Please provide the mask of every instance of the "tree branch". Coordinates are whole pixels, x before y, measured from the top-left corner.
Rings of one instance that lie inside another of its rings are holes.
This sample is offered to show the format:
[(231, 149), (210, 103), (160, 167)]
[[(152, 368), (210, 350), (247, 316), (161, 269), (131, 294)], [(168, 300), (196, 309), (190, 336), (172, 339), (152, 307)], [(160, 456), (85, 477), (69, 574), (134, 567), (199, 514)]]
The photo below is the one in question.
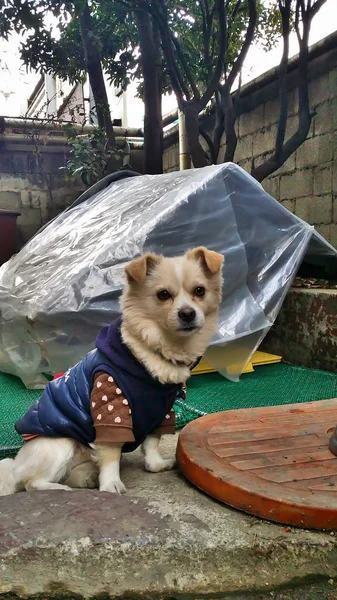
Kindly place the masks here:
[(313, 5), (310, 10), (311, 18), (313, 18), (325, 3), (327, 1), (325, 0), (316, 0), (316, 1)]
[(210, 78), (211, 70), (210, 44), (211, 28), (211, 23), (209, 19), (209, 13), (208, 0), (200, 0), (200, 6), (202, 18), (202, 26), (203, 48), (203, 56), (205, 64), (207, 67), (208, 78)]
[(227, 80), (230, 90), (237, 76), (241, 70), (245, 59), (254, 37), (256, 27), (257, 17), (256, 0), (248, 0), (249, 17), (249, 21), (244, 42), (243, 42), (241, 50), (233, 66), (231, 71), (228, 76)]
[(93, 20), (87, 0), (85, 0), (84, 6), (82, 10), (78, 15), (87, 71), (91, 88), (94, 98), (97, 117), (99, 125), (106, 133), (110, 146), (115, 146), (116, 142), (112, 123), (108, 99), (102, 70), (100, 53), (94, 38), (93, 25)]
[(171, 38), (176, 50), (177, 55), (184, 70), (188, 81), (191, 87), (193, 94), (194, 100), (199, 100), (200, 94), (190, 68), (187, 62), (186, 58), (178, 40), (176, 36), (174, 36), (173, 32), (170, 32)]
[(175, 59), (171, 37), (167, 16), (166, 7), (165, 8), (165, 13), (162, 15), (160, 9), (164, 7), (156, 0), (154, 0), (151, 7), (148, 2), (146, 5), (147, 9), (155, 20), (160, 33), (162, 43), (162, 47), (171, 81), (174, 92), (176, 96), (179, 108), (183, 111), (184, 103), (184, 95), (187, 100), (190, 98), (189, 91), (183, 80), (182, 74), (181, 74), (176, 60)]
[[(315, 113), (310, 111), (308, 85), (308, 67), (309, 57), (308, 46), (309, 34), (313, 15), (312, 8), (305, 9), (304, 0), (297, 0), (295, 15), (295, 26), (297, 35), (299, 42), (299, 56), (298, 79), (299, 83), (298, 87), (299, 91), (299, 117), (297, 130), (281, 148), (277, 155), (275, 151), (271, 158), (251, 172), (252, 176), (261, 182), (266, 177), (278, 169), (296, 150), (306, 139), (310, 128), (312, 119)], [(301, 36), (299, 24), (301, 18), (303, 31)]]
[(206, 131), (202, 128), (200, 124), (199, 125), (199, 132), (206, 142), (208, 146), (212, 164), (216, 164), (217, 160), (218, 152), (215, 151), (215, 148), (213, 142), (211, 138)]
[(215, 95), (216, 108), (214, 129), (213, 130), (213, 139), (214, 151), (218, 157), (221, 144), (221, 140), (224, 132), (225, 122), (225, 117), (223, 108), (221, 104), (221, 89), (219, 88)]
[(279, 98), (280, 106), (278, 126), (275, 147), (275, 153), (276, 157), (281, 156), (285, 137), (288, 112), (288, 101), (287, 78), (289, 51), (290, 18), (291, 14), (291, 0), (285, 0), (284, 6), (280, 0), (278, 0), (279, 8), (281, 14), (282, 24), (283, 50), (280, 66), (279, 79)]
[(226, 147), (224, 159), (224, 162), (233, 162), (237, 144), (237, 137), (235, 129), (235, 124), (236, 116), (233, 104), (233, 100), (231, 95), (229, 85), (224, 85), (222, 92), (223, 98), (223, 102), (225, 109), (225, 121), (226, 143)]
[(193, 103), (186, 103), (184, 108), (186, 131), (188, 139), (189, 149), (193, 163), (194, 167), (203, 167), (208, 165), (209, 163), (206, 156), (199, 139), (199, 112), (197, 106)]
[(213, 75), (209, 83), (205, 92), (199, 101), (199, 112), (205, 107), (214, 95), (218, 87), (223, 71), (223, 60), (226, 50), (227, 33), (226, 16), (226, 9), (223, 0), (215, 0), (219, 23), (219, 44), (217, 60)]

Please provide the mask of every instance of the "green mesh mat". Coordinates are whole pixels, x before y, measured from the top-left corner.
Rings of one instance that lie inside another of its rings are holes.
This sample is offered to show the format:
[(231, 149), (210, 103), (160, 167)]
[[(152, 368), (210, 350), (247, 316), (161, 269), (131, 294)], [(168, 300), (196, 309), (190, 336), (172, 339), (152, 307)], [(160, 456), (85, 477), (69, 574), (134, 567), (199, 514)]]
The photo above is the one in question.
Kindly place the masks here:
[(203, 415), (227, 410), (298, 403), (337, 397), (337, 374), (279, 363), (270, 365), (256, 367), (256, 372), (242, 375), (239, 382), (230, 382), (218, 374), (213, 373), (204, 375), (192, 376), (188, 382), (188, 390), (186, 402), (178, 401), (175, 407), (177, 428), (179, 429), (189, 422)]
[(15, 455), (18, 449), (22, 444), (22, 438), (16, 432), (14, 428), (14, 424), (18, 418), (20, 418), (34, 401), (41, 396), (41, 390), (27, 390), (20, 379), (6, 374), (0, 373), (0, 459)]
[[(257, 367), (254, 373), (243, 375), (238, 383), (231, 382), (216, 374), (199, 375), (191, 377), (188, 383), (187, 401), (178, 401), (175, 406), (178, 430), (189, 422), (203, 415), (224, 410), (297, 403), (337, 397), (337, 374), (280, 364), (265, 366)], [(19, 379), (0, 373), (0, 459), (9, 456), (13, 456), (22, 444), (21, 437), (15, 432), (14, 423), (41, 394), (40, 390), (27, 390)]]

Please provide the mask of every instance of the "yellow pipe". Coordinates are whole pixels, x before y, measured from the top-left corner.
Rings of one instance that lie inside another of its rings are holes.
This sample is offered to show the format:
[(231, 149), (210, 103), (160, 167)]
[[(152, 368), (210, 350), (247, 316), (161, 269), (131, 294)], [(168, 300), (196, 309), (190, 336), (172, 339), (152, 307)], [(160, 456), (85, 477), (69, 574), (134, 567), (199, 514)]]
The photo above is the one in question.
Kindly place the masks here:
[(179, 136), (179, 166), (180, 170), (191, 169), (191, 159), (188, 146), (188, 142), (187, 138), (184, 113), (178, 109)]

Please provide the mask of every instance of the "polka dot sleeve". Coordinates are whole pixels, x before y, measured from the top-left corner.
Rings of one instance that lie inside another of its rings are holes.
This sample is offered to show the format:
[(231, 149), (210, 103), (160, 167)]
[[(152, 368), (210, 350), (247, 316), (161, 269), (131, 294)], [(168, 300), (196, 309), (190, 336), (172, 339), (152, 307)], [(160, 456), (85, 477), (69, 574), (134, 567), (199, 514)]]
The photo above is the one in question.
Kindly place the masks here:
[(151, 434), (157, 437), (161, 437), (162, 435), (166, 435), (175, 434), (175, 412), (173, 408), (172, 408), (168, 415), (167, 414), (162, 422)]
[(133, 427), (131, 410), (129, 404), (122, 391), (111, 376), (106, 373), (98, 372), (95, 378), (90, 400), (91, 415), (96, 433), (96, 437), (95, 442), (116, 443), (134, 442)]

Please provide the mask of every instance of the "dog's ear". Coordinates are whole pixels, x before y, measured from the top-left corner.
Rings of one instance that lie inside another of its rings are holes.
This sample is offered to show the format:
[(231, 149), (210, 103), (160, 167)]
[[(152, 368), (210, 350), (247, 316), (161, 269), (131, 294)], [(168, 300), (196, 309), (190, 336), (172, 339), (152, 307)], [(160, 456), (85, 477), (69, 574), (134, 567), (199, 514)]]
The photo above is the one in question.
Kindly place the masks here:
[(224, 262), (224, 257), (220, 254), (201, 246), (197, 248), (193, 249), (187, 253), (188, 258), (191, 258), (202, 262), (203, 267), (211, 273), (214, 274), (220, 271)]
[(157, 264), (162, 260), (161, 256), (154, 254), (146, 254), (141, 257), (130, 262), (125, 268), (126, 273), (128, 282), (131, 283), (135, 282), (139, 283), (143, 283), (146, 277)]

